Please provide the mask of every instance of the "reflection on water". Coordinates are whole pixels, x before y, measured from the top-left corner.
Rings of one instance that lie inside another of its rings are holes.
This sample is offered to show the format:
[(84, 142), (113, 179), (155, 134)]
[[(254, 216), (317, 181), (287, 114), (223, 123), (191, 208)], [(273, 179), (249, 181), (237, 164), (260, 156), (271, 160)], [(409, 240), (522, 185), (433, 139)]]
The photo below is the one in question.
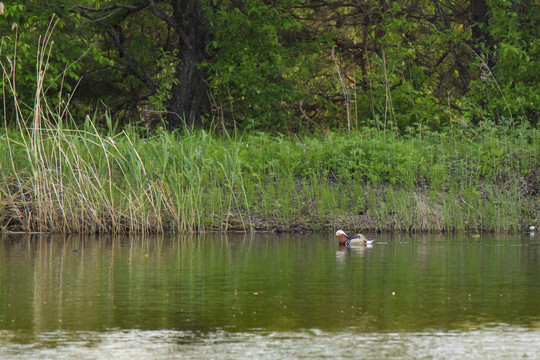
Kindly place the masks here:
[[(154, 358), (176, 357), (179, 351), (189, 358), (207, 350), (209, 357), (235, 358), (237, 354), (252, 354), (251, 358), (269, 356), (274, 350), (283, 357), (309, 357), (310, 348), (319, 357), (325, 357), (326, 351), (357, 358), (358, 350), (376, 357), (386, 356), (409, 357), (417, 351), (429, 358), (434, 347), (443, 349), (463, 343), (458, 349), (468, 355), (474, 347), (480, 356), (497, 353), (502, 347), (513, 348), (512, 354), (529, 356), (538, 353), (540, 345), (520, 347), (540, 334), (540, 239), (516, 236), (502, 237), (486, 236), (481, 238), (432, 236), (379, 236), (372, 247), (338, 248), (331, 235), (277, 236), (273, 235), (235, 236), (212, 234), (207, 236), (115, 237), (3, 236), (0, 242), (0, 356), (69, 357), (78, 352), (92, 358), (103, 358), (102, 353), (128, 347), (119, 357), (147, 352)], [(356, 346), (341, 346), (350, 341)], [(513, 336), (505, 341), (510, 331)]]

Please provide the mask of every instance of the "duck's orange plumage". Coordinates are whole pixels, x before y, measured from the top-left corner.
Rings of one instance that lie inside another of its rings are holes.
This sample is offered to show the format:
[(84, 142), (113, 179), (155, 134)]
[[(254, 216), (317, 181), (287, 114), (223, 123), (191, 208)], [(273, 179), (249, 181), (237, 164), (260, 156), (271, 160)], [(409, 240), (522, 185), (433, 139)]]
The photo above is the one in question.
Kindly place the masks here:
[(337, 238), (338, 236), (339, 245), (346, 245), (349, 240), (350, 242), (350, 236), (346, 234), (343, 230), (338, 230), (336, 233)]
[(374, 240), (373, 238), (368, 238), (362, 234), (357, 234), (355, 238), (352, 238), (346, 233), (342, 230), (339, 230), (335, 233), (339, 240), (339, 245), (344, 245), (348, 246), (353, 245), (371, 245)]

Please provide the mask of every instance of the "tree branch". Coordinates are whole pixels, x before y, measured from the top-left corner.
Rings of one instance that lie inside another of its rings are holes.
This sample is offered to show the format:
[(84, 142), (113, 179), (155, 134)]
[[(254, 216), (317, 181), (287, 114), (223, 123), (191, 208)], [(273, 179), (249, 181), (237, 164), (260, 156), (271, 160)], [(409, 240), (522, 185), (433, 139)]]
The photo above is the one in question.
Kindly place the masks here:
[(127, 10), (131, 12), (135, 12), (140, 11), (149, 6), (149, 2), (144, 2), (138, 5), (129, 5), (118, 3), (112, 4), (108, 6), (97, 9), (89, 7), (82, 5), (77, 5), (76, 8), (83, 10), (87, 12), (96, 13), (101, 13), (108, 12), (114, 10), (120, 9)]
[(149, 6), (151, 11), (154, 15), (162, 20), (170, 27), (175, 30), (178, 35), (187, 46), (190, 47), (192, 46), (190, 39), (180, 26), (170, 17), (165, 14), (158, 9), (155, 5), (154, 0), (149, 0)]
[(140, 80), (149, 88), (153, 90), (156, 86), (144, 73), (139, 70), (140, 67), (137, 63), (129, 54), (121, 42), (117, 32), (111, 25), (103, 23), (102, 25), (104, 26), (107, 32), (112, 39), (117, 49), (122, 57), (126, 59), (126, 71), (134, 75)]

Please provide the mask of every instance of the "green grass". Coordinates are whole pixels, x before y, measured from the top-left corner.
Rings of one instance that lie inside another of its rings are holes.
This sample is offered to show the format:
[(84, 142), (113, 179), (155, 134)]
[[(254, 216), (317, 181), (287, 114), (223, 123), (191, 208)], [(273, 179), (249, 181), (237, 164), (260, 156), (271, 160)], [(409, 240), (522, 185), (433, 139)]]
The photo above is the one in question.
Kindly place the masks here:
[(98, 232), (103, 233), (228, 230), (270, 230), (279, 225), (290, 227), (297, 225), (316, 230), (338, 228), (390, 231), (519, 231), (522, 223), (532, 224), (539, 221), (540, 207), (539, 189), (540, 135), (538, 129), (484, 126), (478, 133), (456, 132), (446, 134), (432, 133), (410, 136), (397, 136), (393, 133), (364, 129), (351, 134), (333, 133), (327, 136), (275, 136), (263, 133), (252, 133), (235, 137), (221, 136), (203, 131), (188, 133), (160, 131), (142, 136), (136, 129), (129, 129), (112, 136), (100, 134), (88, 119), (84, 130), (69, 129), (47, 122), (38, 127), (7, 128), (0, 140), (0, 191), (1, 225), (4, 230), (62, 232)]

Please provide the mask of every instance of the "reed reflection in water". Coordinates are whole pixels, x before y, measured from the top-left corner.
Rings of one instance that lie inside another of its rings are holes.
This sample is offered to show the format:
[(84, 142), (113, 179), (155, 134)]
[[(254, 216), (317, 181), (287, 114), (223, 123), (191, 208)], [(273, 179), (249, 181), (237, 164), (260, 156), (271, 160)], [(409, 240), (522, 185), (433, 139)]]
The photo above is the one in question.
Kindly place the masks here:
[(61, 236), (3, 236), (0, 241), (0, 329), (34, 335), (57, 331), (108, 331), (112, 329), (171, 330), (194, 332), (292, 332), (316, 329), (327, 333), (346, 332), (358, 333), (444, 331), (464, 330), (495, 324), (507, 324), (537, 329), (540, 318), (540, 246), (534, 238), (516, 236), (504, 237), (486, 236), (480, 239), (439, 236), (378, 236), (376, 244), (371, 248), (339, 249), (331, 235), (235, 235), (211, 234), (204, 236), (103, 237)]

